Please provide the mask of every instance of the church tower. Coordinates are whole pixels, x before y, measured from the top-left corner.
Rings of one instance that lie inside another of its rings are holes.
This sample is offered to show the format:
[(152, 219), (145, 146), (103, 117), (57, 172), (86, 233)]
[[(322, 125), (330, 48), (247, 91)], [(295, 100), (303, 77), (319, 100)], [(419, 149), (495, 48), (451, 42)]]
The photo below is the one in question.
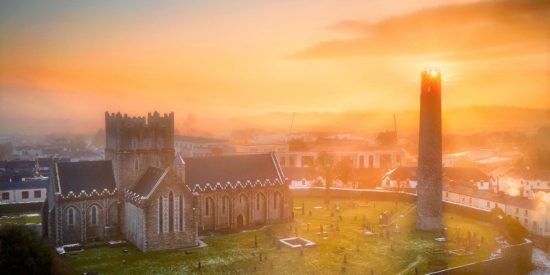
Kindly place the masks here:
[(112, 161), (115, 178), (118, 189), (131, 188), (150, 166), (164, 168), (172, 165), (174, 160), (174, 113), (160, 115), (156, 110), (153, 114), (149, 113), (147, 117), (130, 117), (125, 114), (105, 112), (106, 145), (105, 152), (105, 158)]
[(441, 103), (441, 75), (439, 71), (434, 69), (429, 69), (421, 72), (420, 116), (418, 166), (417, 177), (418, 181), (417, 190), (417, 211), (416, 228), (420, 230), (432, 231), (441, 229), (443, 227), (442, 222), (442, 148)]

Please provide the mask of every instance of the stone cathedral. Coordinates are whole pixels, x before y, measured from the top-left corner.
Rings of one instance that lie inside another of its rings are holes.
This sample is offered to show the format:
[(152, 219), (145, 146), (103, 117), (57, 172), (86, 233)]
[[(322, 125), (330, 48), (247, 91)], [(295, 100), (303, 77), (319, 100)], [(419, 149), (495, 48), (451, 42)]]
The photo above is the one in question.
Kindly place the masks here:
[(289, 189), (275, 154), (239, 155), (207, 157), (183, 158), (174, 152), (174, 113), (161, 115), (156, 112), (145, 117), (131, 117), (117, 113), (105, 113), (106, 139), (105, 160), (52, 164), (47, 197), (43, 211), (44, 233), (52, 245), (99, 242), (114, 239), (125, 239), (143, 251), (149, 251), (198, 246), (198, 236), (201, 232), (235, 230), (260, 225), (289, 222), (292, 218), (292, 200)]

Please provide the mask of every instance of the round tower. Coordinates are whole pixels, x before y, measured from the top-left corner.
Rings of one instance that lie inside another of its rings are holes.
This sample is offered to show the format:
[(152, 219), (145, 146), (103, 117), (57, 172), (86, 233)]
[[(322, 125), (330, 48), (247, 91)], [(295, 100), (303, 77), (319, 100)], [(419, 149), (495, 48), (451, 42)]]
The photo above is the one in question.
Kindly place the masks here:
[(417, 187), (417, 211), (416, 228), (420, 230), (433, 231), (442, 229), (442, 148), (441, 105), (441, 75), (439, 71), (435, 69), (428, 69), (421, 72), (420, 116), (419, 142), (418, 163), (417, 178), (418, 182)]

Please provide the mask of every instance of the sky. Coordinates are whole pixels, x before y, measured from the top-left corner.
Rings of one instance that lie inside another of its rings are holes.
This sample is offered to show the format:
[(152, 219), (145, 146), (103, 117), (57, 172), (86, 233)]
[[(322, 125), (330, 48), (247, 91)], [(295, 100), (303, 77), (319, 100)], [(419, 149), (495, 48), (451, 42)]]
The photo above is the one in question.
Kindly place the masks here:
[(107, 110), (143, 115), (150, 111), (175, 112), (177, 120), (182, 121), (191, 114), (200, 118), (251, 116), (274, 112), (341, 112), (361, 110), (414, 110), (418, 108), (420, 71), (427, 67), (439, 67), (443, 77), (443, 107), (478, 105), (499, 105), (550, 109), (550, 1), (438, 1), (434, 0), (372, 1), (287, 0), (269, 1), (132, 1), (128, 0), (104, 1), (33, 1), (1, 0), (0, 8), (0, 133), (47, 132), (67, 128), (77, 131), (90, 131), (102, 126), (103, 113)]

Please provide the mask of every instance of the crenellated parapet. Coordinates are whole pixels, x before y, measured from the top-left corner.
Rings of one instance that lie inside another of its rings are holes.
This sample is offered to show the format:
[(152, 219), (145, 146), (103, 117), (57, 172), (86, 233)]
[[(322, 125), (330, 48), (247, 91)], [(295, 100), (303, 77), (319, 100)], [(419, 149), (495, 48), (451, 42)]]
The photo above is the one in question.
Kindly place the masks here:
[(174, 121), (174, 112), (166, 113), (162, 115), (156, 112), (148, 113), (147, 117), (143, 116), (129, 116), (126, 114), (105, 112), (106, 147), (106, 151), (144, 150), (163, 149), (173, 149)]

